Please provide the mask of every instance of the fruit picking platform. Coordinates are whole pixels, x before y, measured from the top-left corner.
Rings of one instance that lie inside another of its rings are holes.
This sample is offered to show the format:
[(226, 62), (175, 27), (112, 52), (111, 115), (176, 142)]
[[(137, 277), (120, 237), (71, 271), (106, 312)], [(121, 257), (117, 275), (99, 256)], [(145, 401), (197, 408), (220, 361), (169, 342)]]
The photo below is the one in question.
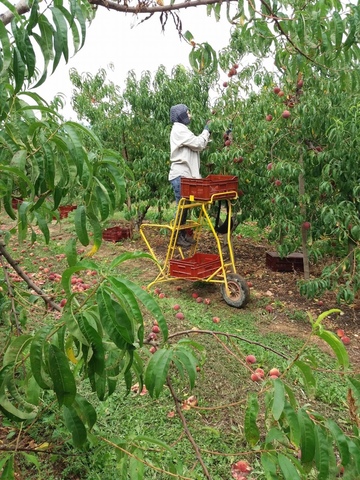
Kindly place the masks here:
[[(221, 292), (225, 301), (230, 305), (238, 308), (246, 304), (250, 295), (247, 283), (236, 271), (231, 235), (232, 223), (232, 201), (238, 198), (237, 188), (239, 183), (237, 177), (221, 176), (210, 175), (204, 179), (182, 179), (181, 191), (182, 197), (179, 202), (175, 217), (169, 224), (141, 224), (140, 233), (152, 257), (157, 263), (159, 270), (159, 274), (146, 288), (151, 288), (153, 284), (178, 280), (200, 281), (220, 284)], [(220, 200), (226, 202), (227, 212), (224, 233), (228, 249), (228, 258), (225, 260), (219, 235), (214, 226), (209, 213), (211, 206)], [(170, 238), (165, 260), (160, 259), (151, 245), (148, 234), (150, 229), (169, 230)], [(202, 231), (204, 227), (211, 231), (216, 243), (217, 252), (211, 253), (200, 252)], [(194, 243), (186, 248), (186, 256), (183, 247), (177, 245), (179, 233), (184, 230), (192, 233)], [(186, 211), (191, 212), (192, 219), (181, 225), (182, 215)]]

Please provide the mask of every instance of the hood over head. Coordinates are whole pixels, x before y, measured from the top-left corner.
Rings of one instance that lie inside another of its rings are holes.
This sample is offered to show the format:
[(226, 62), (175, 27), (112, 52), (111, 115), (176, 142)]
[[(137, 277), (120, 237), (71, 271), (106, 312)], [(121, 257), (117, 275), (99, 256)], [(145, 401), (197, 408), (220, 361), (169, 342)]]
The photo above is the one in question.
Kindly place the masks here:
[(190, 123), (190, 119), (188, 115), (189, 108), (184, 104), (178, 104), (176, 105), (171, 107), (170, 112), (170, 119), (171, 123), (179, 122), (185, 125), (187, 125)]

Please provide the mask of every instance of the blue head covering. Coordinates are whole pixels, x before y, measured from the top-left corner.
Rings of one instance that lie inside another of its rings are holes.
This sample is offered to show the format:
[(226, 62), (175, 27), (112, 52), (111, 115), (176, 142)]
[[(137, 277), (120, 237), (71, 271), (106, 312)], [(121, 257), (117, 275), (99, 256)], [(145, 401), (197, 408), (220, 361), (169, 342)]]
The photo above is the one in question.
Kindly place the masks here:
[(188, 115), (189, 108), (184, 104), (178, 104), (176, 105), (171, 107), (170, 112), (170, 119), (171, 123), (179, 122), (185, 125), (187, 125), (190, 123), (190, 119)]

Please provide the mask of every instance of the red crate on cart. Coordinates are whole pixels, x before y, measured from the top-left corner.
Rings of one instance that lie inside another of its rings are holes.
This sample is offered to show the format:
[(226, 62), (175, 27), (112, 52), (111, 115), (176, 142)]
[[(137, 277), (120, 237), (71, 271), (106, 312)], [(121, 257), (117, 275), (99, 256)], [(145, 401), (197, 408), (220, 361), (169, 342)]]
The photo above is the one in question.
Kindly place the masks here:
[(209, 175), (206, 177), (201, 179), (181, 178), (181, 196), (184, 198), (189, 198), (193, 196), (195, 200), (202, 200), (206, 201), (211, 199), (212, 195), (217, 194), (216, 199), (234, 198), (238, 190), (238, 177), (225, 175)]
[(103, 232), (102, 237), (105, 241), (118, 242), (124, 239), (129, 238), (132, 236), (132, 232), (130, 227), (129, 227), (116, 226), (105, 229)]
[(220, 256), (215, 254), (200, 253), (196, 253), (191, 257), (184, 259), (179, 260), (175, 259), (170, 260), (170, 275), (176, 277), (188, 278), (192, 277), (201, 278), (205, 278), (213, 274), (221, 265)]

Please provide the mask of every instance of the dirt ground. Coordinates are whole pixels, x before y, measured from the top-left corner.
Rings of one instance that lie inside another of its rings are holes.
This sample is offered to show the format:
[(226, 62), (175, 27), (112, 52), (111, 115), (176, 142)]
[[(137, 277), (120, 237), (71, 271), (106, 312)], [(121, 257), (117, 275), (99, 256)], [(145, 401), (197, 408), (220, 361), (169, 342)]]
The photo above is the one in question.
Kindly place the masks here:
[[(293, 336), (307, 337), (311, 329), (305, 313), (303, 315), (304, 321), (294, 321), (291, 317), (295, 316), (297, 312), (309, 312), (315, 320), (322, 312), (338, 307), (343, 313), (339, 315), (335, 314), (327, 318), (324, 322), (325, 327), (334, 332), (342, 328), (351, 341), (347, 348), (352, 364), (356, 370), (360, 370), (360, 303), (348, 306), (337, 304), (335, 292), (327, 292), (318, 299), (310, 300), (300, 295), (298, 283), (303, 277), (303, 272), (294, 270), (289, 272), (274, 271), (266, 265), (266, 253), (275, 249), (262, 240), (258, 242), (241, 236), (233, 236), (233, 248), (237, 273), (244, 277), (250, 286), (251, 300), (246, 308), (264, 308), (269, 304), (273, 306), (273, 321), (265, 323), (267, 331), (271, 330), (285, 332)], [(150, 244), (160, 261), (165, 258), (167, 250), (166, 236), (155, 234), (150, 234)], [(148, 251), (140, 235), (135, 234), (131, 240), (125, 240), (122, 246), (123, 250)], [(212, 235), (205, 233), (202, 237), (200, 251), (206, 253), (217, 253), (217, 248)], [(320, 275), (322, 265), (313, 265), (310, 269), (310, 275), (314, 277)], [(224, 302), (221, 295), (214, 295), (212, 302), (219, 301), (219, 309), (224, 308)], [(148, 279), (151, 274), (147, 268), (144, 280)], [(222, 239), (224, 256), (228, 250)], [(104, 251), (109, 248), (113, 248), (113, 245), (103, 245)], [(154, 265), (154, 279), (158, 272)]]

